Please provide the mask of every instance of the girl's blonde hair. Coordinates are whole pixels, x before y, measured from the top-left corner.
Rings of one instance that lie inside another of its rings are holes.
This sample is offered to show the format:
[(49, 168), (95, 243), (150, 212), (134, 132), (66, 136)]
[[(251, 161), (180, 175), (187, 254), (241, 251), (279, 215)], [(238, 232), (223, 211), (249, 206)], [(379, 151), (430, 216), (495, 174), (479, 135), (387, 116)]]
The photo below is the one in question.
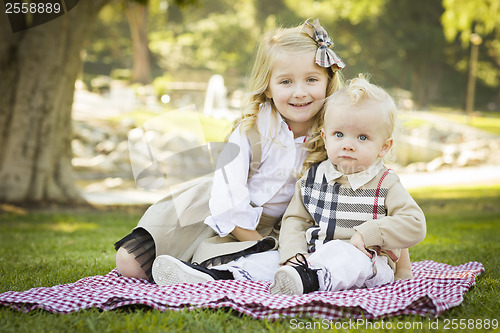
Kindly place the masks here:
[[(247, 89), (248, 93), (246, 107), (241, 118), (238, 122), (242, 131), (245, 131), (256, 123), (260, 105), (269, 100), (266, 96), (265, 93), (268, 88), (271, 76), (272, 69), (281, 51), (282, 52), (296, 53), (309, 52), (315, 52), (318, 48), (318, 44), (304, 29), (304, 23), (299, 26), (291, 28), (284, 28), (280, 27), (269, 31), (262, 36), (257, 52)], [(323, 117), (324, 113), (323, 108), (314, 116), (309, 132), (310, 138), (306, 143), (306, 149), (312, 153), (306, 159), (303, 165), (303, 172), (313, 164), (309, 160), (317, 160), (316, 154), (327, 156), (323, 141), (320, 135), (321, 128), (323, 127)], [(326, 69), (328, 76), (328, 80), (326, 96), (330, 96), (342, 86), (342, 78), (335, 65)], [(277, 112), (272, 102), (273, 111)]]

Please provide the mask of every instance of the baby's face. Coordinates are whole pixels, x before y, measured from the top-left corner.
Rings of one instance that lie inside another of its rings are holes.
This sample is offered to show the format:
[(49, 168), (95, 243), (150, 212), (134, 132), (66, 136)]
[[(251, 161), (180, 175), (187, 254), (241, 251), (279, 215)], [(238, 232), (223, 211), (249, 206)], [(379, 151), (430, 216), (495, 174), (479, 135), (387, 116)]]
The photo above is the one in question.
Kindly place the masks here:
[(360, 172), (368, 168), (380, 157), (385, 156), (392, 146), (392, 138), (388, 136), (387, 124), (383, 112), (375, 101), (360, 101), (355, 105), (348, 103), (329, 105), (327, 107), (322, 135), (329, 159), (338, 170), (345, 174), (350, 174)]

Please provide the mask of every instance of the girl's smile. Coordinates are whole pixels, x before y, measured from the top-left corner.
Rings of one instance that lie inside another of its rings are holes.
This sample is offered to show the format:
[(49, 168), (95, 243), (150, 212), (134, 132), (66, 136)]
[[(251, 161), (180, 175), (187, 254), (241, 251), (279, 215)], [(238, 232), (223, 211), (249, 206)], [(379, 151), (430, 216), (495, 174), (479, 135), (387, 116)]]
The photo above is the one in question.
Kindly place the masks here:
[(295, 104), (289, 104), (292, 106), (297, 107), (301, 107), (310, 105), (312, 102), (307, 102), (309, 103)]

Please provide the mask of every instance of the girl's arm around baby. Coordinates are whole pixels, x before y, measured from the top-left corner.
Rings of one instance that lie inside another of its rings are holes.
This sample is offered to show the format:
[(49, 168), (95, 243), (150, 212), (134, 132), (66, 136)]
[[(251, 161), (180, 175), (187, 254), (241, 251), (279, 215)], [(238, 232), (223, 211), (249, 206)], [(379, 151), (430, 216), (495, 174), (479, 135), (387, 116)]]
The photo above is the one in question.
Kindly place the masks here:
[(259, 233), (258, 231), (254, 230), (244, 229), (237, 226), (236, 226), (231, 233), (234, 237), (235, 237), (240, 241), (258, 241), (262, 239), (263, 238)]

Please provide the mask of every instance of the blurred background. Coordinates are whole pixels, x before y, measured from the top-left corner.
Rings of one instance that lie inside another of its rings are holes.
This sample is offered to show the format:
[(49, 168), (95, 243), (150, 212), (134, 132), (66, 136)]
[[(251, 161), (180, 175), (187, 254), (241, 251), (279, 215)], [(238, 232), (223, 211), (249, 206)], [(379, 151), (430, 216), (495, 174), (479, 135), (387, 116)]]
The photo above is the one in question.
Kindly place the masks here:
[[(115, 200), (110, 193), (138, 188), (134, 179), (140, 170), (155, 162), (168, 160), (168, 173), (177, 175), (177, 183), (211, 172), (206, 160), (194, 150), (192, 156), (182, 155), (182, 164), (174, 155), (209, 141), (223, 141), (240, 112), (246, 84), (259, 38), (267, 30), (277, 26), (294, 27), (308, 18), (318, 18), (334, 42), (334, 49), (347, 65), (342, 72), (345, 80), (365, 72), (372, 76), (371, 81), (388, 89), (400, 107), (403, 129), (396, 147), (397, 161), (390, 166), (400, 172), (407, 187), (471, 182), (476, 184), (500, 182), (500, 0), (494, 0), (244, 0), (100, 0), (103, 5), (85, 27), (86, 33), (80, 53), (81, 63), (76, 82), (72, 107), (72, 164), (77, 183), (87, 199), (96, 201)], [(150, 191), (162, 186), (144, 186), (154, 196), (129, 194), (137, 200), (154, 201), (158, 194)], [(188, 164), (192, 166), (193, 174), (175, 172), (176, 168)], [(80, 2), (72, 11), (82, 10), (87, 4)]]
[[(372, 74), (372, 81), (388, 89), (400, 106), (404, 129), (397, 146), (397, 163), (391, 166), (406, 174), (407, 186), (425, 185), (424, 180), (414, 174), (434, 172), (435, 177), (427, 176), (427, 183), (476, 181), (475, 174), (489, 175), (490, 181), (499, 177), (497, 168), (470, 171), (471, 175), (453, 172), (458, 168), (498, 165), (500, 106), (500, 33), (497, 27), (500, 22), (498, 1), (474, 0), (462, 1), (356, 0), (340, 1), (246, 0), (180, 1), (152, 0), (141, 2), (121, 1), (108, 4), (99, 14), (82, 55), (84, 62), (81, 77), (82, 89), (111, 98), (115, 94), (122, 101), (128, 89), (129, 101), (136, 101), (139, 105), (125, 105), (129, 110), (122, 118), (122, 123), (133, 127), (149, 112), (162, 112), (194, 104), (202, 122), (207, 122), (206, 116), (220, 120), (211, 125), (219, 128), (208, 135), (208, 140), (222, 140), (225, 134), (220, 125), (238, 116), (246, 82), (258, 41), (263, 32), (276, 26), (296, 26), (308, 18), (318, 18), (335, 43), (334, 48), (347, 64), (342, 73), (347, 80), (362, 72)], [(179, 137), (159, 132), (152, 142), (158, 153), (179, 149)], [(128, 161), (124, 158), (121, 165), (107, 163), (108, 171), (121, 169), (126, 172)], [(124, 184), (115, 177), (107, 179), (107, 186)], [(86, 188), (96, 192), (103, 183)], [(205, 173), (202, 160), (196, 167)], [(86, 169), (83, 162), (77, 168)]]
[[(499, 2), (495, 0), (429, 0), (416, 2), (407, 0), (349, 0), (345, 1), (281, 0), (272, 1), (260, 0), (187, 0), (181, 1), (153, 0), (136, 2), (128, 0), (110, 2), (99, 14), (99, 18), (92, 27), (82, 56), (84, 61), (82, 79), (87, 87), (97, 90), (102, 83), (94, 79), (99, 75), (151, 85), (156, 96), (171, 95), (171, 106), (178, 107), (185, 103), (199, 100), (194, 92), (191, 97), (175, 96), (177, 90), (189, 89), (202, 91), (212, 74), (222, 74), (230, 97), (242, 89), (254, 55), (257, 42), (264, 31), (277, 26), (296, 26), (308, 18), (317, 18), (330, 34), (335, 44), (334, 48), (348, 64), (343, 75), (350, 78), (361, 72), (371, 73), (379, 85), (394, 89), (395, 97), (409, 99), (402, 105), (408, 108), (423, 109), (452, 108), (461, 109), (465, 107), (467, 82), (471, 61), (475, 61), (476, 91), (475, 109), (485, 111), (500, 111), (500, 61)], [(201, 84), (174, 86), (179, 81)], [(471, 58), (472, 49), (475, 45), (481, 50)]]

